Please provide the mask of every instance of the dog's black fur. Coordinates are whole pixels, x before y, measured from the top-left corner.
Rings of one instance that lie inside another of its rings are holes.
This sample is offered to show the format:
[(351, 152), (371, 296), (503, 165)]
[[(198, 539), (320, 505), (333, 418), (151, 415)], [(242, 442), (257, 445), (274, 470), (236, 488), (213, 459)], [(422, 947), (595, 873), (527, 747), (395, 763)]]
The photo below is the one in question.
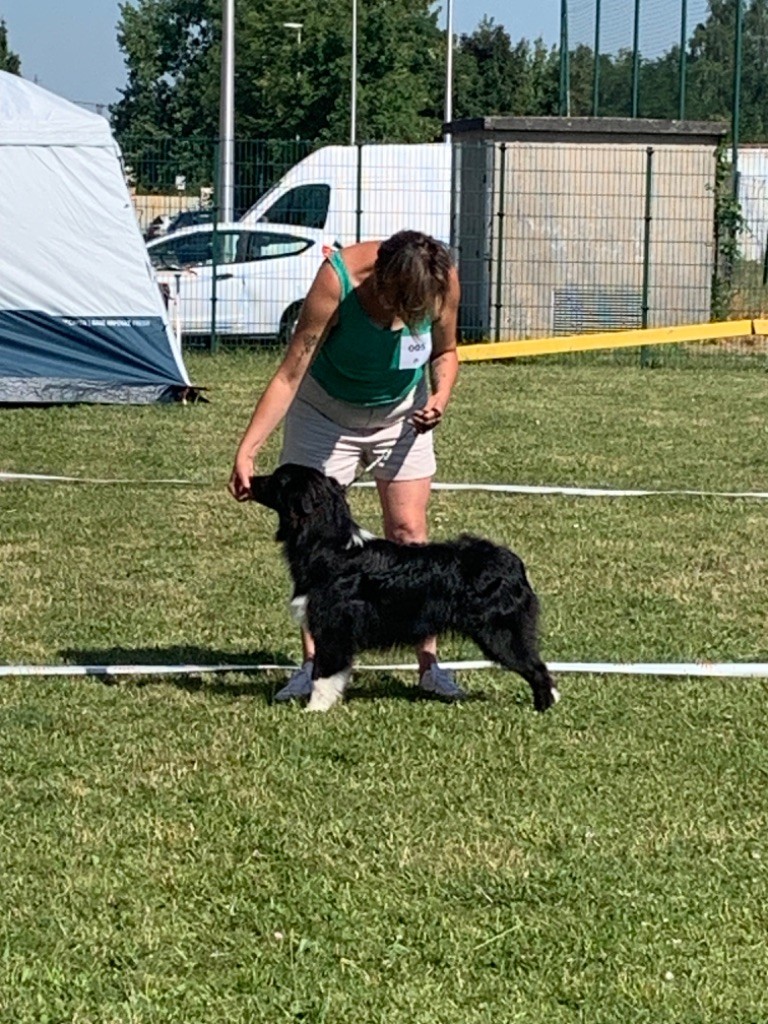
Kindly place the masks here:
[(315, 469), (287, 463), (269, 475), (252, 477), (251, 494), (255, 501), (279, 513), (278, 541), (282, 543), (294, 585), (294, 598), (306, 597), (306, 624), (315, 640), (314, 678), (319, 680), (351, 668), (354, 656), (361, 651), (402, 644), (413, 645), (431, 636), (453, 632), (471, 638), (488, 658), (521, 675), (531, 686), (535, 708), (544, 712), (558, 697), (551, 675), (539, 656), (537, 638), (538, 601), (526, 577), (524, 565), (515, 553), (484, 539), (465, 534), (450, 542), (404, 545), (381, 539), (366, 539), (353, 519), (342, 486)]

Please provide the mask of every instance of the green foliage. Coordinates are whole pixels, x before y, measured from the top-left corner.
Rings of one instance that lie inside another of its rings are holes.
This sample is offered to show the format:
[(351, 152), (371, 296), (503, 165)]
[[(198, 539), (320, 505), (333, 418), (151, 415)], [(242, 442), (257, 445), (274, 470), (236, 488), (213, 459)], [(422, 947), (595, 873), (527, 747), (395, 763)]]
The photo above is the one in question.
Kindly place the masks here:
[(21, 71), (21, 62), (19, 56), (9, 49), (7, 27), (5, 21), (0, 18), (0, 70), (14, 74), (20, 75)]
[(689, 100), (687, 107), (688, 117), (730, 120), (733, 96), (733, 76), (736, 3), (743, 0), (711, 0), (707, 20), (696, 27), (689, 42), (689, 64), (688, 68)]
[(722, 142), (717, 151), (714, 189), (715, 199), (715, 215), (714, 234), (716, 254), (713, 271), (712, 292), (712, 316), (713, 320), (726, 319), (734, 313), (734, 292), (737, 285), (734, 274), (739, 255), (739, 240), (745, 225), (740, 202), (735, 194), (733, 168), (726, 144)]
[[(685, 56), (686, 71), (685, 114), (687, 119), (730, 122), (733, 114), (736, 0), (710, 0), (708, 17), (695, 27), (687, 44)], [(740, 140), (758, 142), (768, 139), (768, 87), (764, 70), (768, 61), (768, 0), (749, 0), (745, 7), (743, 25), (740, 115)], [(677, 118), (680, 110), (680, 47), (674, 44), (667, 52), (652, 60), (640, 56), (638, 72), (638, 114), (642, 117)], [(631, 112), (633, 52), (625, 48), (614, 55), (600, 54), (598, 112), (602, 116), (629, 116)], [(572, 114), (580, 117), (594, 112), (594, 54), (589, 46), (579, 45), (570, 52), (570, 97)]]
[[(271, 0), (265, 3), (236, 5), (236, 133), (240, 138), (311, 139), (327, 142), (348, 141), (351, 82), (351, 6), (344, 0), (332, 0), (303, 12), (300, 33), (284, 24), (297, 20), (294, 10), (283, 0)], [(120, 134), (217, 136), (220, 56), (220, 4), (207, 0), (142, 0), (137, 4), (123, 4), (119, 41), (127, 57), (129, 80), (123, 99), (113, 109), (113, 125)], [(360, 6), (358, 60), (358, 138), (362, 141), (424, 141), (436, 136), (441, 122), (422, 112), (430, 103), (430, 87), (436, 66), (442, 62), (441, 38), (429, 0), (373, 0)]]
[[(351, 62), (351, 6), (347, 0), (332, 0), (308, 6), (299, 16), (289, 0), (267, 0), (259, 4), (236, 4), (236, 137), (246, 139), (311, 140), (313, 144), (347, 142), (350, 134)], [(128, 67), (128, 86), (111, 113), (118, 136), (215, 138), (218, 134), (221, 14), (218, 0), (138, 0), (122, 4), (119, 39)], [(358, 6), (357, 137), (360, 141), (429, 141), (439, 136), (444, 115), (446, 35), (429, 0), (370, 0)], [(550, 115), (559, 111), (559, 52), (540, 41), (513, 41), (505, 28), (485, 16), (474, 31), (457, 39), (454, 63), (454, 117)], [(695, 27), (686, 46), (686, 118), (730, 121), (733, 101), (735, 0), (712, 0), (707, 18)], [(755, 142), (768, 138), (768, 87), (764, 70), (768, 62), (768, 0), (749, 0), (744, 13), (740, 139)], [(680, 104), (680, 50), (677, 44), (653, 60), (639, 56), (638, 113), (644, 117), (677, 118)], [(634, 54), (625, 50), (599, 56), (598, 115), (630, 116)], [(595, 55), (588, 45), (577, 45), (569, 54), (571, 115), (593, 114)], [(285, 27), (301, 17), (301, 31)]]
[(220, 35), (219, 16), (220, 4), (213, 0), (143, 0), (138, 4), (126, 2), (120, 5), (121, 19), (118, 28), (118, 42), (125, 55), (127, 70), (127, 83), (122, 100), (112, 107), (112, 125), (119, 135), (129, 132), (149, 138), (181, 136), (213, 137), (217, 136), (218, 88), (217, 40)]
[(547, 49), (540, 39), (532, 45), (525, 39), (513, 44), (506, 30), (489, 18), (484, 18), (473, 34), (462, 36), (459, 45), (459, 58), (456, 64), (456, 117), (504, 115), (541, 115), (556, 113), (558, 63), (555, 49)]

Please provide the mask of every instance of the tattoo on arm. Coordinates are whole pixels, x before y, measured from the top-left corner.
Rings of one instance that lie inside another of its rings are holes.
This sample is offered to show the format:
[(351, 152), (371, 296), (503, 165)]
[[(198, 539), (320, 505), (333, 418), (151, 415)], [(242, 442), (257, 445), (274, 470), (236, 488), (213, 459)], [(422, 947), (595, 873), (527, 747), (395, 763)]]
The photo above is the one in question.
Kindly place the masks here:
[(315, 333), (310, 333), (304, 338), (303, 345), (303, 355), (310, 355), (315, 349), (322, 336)]
[(450, 392), (456, 375), (455, 351), (446, 352), (438, 354), (430, 363), (430, 376), (433, 392), (441, 391), (445, 386)]

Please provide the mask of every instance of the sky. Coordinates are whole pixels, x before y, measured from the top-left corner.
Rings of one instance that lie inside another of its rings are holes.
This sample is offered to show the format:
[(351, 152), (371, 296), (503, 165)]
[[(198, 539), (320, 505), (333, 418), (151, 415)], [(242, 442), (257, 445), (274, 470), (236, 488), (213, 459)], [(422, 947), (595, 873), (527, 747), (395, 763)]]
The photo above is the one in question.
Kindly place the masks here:
[[(119, 20), (119, 0), (0, 0), (0, 20), (5, 21), (10, 49), (20, 57), (22, 76), (65, 98), (105, 113), (108, 105), (120, 99), (119, 89), (124, 87), (126, 79), (122, 55), (117, 45), (116, 26)], [(506, 28), (513, 40), (542, 38), (549, 44), (557, 42), (559, 31), (559, 0), (542, 0), (538, 3), (520, 0), (515, 5), (509, 0), (453, 0), (454, 31), (458, 34), (473, 32), (484, 14)], [(446, 0), (442, 0), (441, 25), (445, 27)], [(296, 0), (297, 8), (307, 0)]]

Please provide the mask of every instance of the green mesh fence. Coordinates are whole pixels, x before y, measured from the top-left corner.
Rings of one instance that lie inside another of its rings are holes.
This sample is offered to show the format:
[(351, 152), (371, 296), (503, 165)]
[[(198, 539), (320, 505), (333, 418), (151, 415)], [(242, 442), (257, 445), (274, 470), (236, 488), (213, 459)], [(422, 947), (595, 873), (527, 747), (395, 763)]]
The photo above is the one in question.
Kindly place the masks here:
[[(564, 6), (564, 39), (563, 56), (567, 55), (568, 73), (562, 82), (567, 94), (561, 100), (561, 109), (566, 106), (570, 115), (621, 116), (664, 118), (707, 117), (730, 112), (732, 95), (723, 96), (724, 109), (704, 111), (694, 88), (698, 56), (695, 34), (698, 26), (706, 21), (708, 8), (707, 0), (674, 0), (670, 3), (659, 0), (568, 0)], [(722, 68), (718, 83), (722, 85), (722, 72), (726, 73), (725, 84), (729, 91), (732, 82), (733, 40), (727, 53), (727, 68)], [(735, 18), (731, 15), (729, 21), (731, 28)]]
[[(432, 147), (427, 165), (420, 154), (413, 166), (404, 165), (403, 147), (378, 147), (378, 175), (363, 171), (374, 158), (364, 147), (329, 147), (323, 177), (309, 177), (287, 190), (282, 177), (316, 147), (311, 143), (239, 142), (236, 147), (235, 212), (246, 219), (229, 225), (216, 222), (217, 148), (215, 142), (123, 140), (122, 148), (138, 214), (174, 326), (187, 346), (254, 345), (284, 346), (327, 246), (385, 234), (404, 225), (388, 218), (392, 211), (412, 210), (413, 226), (446, 237), (456, 252), (462, 283), (460, 335), (464, 342), (503, 341), (758, 317), (768, 308), (763, 216), (764, 168), (755, 149), (750, 183), (752, 219), (748, 221), (734, 192), (727, 149), (719, 154), (711, 137), (676, 145), (664, 139), (578, 139), (566, 131), (545, 141), (500, 142), (454, 138), (453, 147)], [(577, 357), (685, 365), (694, 360), (719, 365), (726, 359), (764, 365), (764, 340), (748, 337)], [(263, 215), (258, 221), (247, 213), (258, 202)], [(348, 190), (336, 195), (343, 180)]]

